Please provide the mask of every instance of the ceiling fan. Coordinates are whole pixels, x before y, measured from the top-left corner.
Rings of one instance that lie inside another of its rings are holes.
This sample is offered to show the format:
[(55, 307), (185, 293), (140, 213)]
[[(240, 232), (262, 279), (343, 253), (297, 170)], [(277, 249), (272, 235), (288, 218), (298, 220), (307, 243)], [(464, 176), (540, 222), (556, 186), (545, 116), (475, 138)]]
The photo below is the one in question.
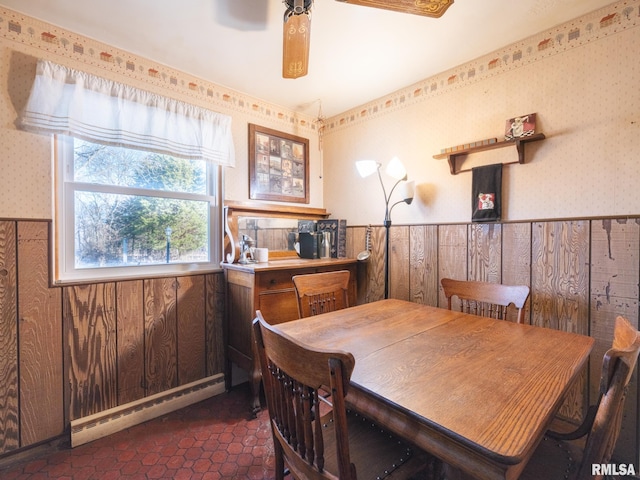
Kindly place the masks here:
[[(311, 21), (310, 10), (313, 4), (313, 0), (283, 0), (286, 6), (284, 17), (283, 42), (283, 78), (297, 78), (308, 74), (308, 63), (310, 40), (310, 25)], [(335, 0), (345, 3), (350, 3), (356, 5), (373, 7), (405, 13), (420, 15), (436, 18), (442, 16), (454, 0)]]

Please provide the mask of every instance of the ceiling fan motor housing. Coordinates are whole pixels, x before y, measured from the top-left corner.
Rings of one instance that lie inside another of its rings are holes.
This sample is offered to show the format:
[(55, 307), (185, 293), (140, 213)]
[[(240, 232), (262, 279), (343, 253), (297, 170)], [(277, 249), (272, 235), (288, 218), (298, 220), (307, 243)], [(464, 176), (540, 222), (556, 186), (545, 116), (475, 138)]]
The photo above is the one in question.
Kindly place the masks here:
[(296, 15), (301, 15), (299, 14), (307, 13), (311, 6), (314, 0), (284, 0), (284, 2), (287, 6), (287, 11), (289, 11)]

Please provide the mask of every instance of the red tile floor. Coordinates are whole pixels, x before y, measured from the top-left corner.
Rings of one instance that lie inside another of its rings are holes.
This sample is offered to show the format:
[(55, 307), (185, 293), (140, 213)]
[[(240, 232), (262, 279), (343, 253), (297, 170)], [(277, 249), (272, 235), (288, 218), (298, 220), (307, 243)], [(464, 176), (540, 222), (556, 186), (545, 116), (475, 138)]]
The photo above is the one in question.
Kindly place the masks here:
[(261, 411), (256, 418), (251, 418), (249, 389), (244, 384), (236, 387), (231, 391), (126, 430), (72, 449), (65, 448), (0, 469), (0, 479), (7, 480), (67, 479), (71, 480), (114, 479), (174, 479), (205, 480), (220, 479), (249, 480), (274, 480), (273, 444), (266, 410)]

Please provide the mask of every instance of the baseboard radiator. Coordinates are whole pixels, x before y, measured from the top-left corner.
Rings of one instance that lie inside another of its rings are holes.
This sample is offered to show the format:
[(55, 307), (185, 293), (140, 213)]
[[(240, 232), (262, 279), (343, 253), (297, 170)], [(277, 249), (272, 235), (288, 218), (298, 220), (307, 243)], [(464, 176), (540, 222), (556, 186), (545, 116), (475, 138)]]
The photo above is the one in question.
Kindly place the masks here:
[(209, 398), (225, 391), (224, 374), (218, 374), (132, 402), (100, 412), (96, 414), (71, 421), (71, 446), (75, 447), (117, 432)]

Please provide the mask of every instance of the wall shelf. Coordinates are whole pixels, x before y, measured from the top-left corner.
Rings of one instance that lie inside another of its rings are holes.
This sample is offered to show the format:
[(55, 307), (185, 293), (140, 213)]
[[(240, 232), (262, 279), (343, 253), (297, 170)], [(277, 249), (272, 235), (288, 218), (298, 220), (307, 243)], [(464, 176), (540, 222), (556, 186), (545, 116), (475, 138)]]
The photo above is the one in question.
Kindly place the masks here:
[(458, 157), (474, 153), (515, 145), (518, 153), (518, 160), (516, 161), (505, 163), (505, 165), (518, 163), (523, 164), (525, 163), (525, 144), (528, 143), (542, 140), (546, 138), (542, 132), (531, 136), (517, 139), (497, 142), (485, 145), (476, 146), (450, 152), (434, 155), (433, 158), (438, 159), (447, 159), (450, 166), (451, 175), (454, 175), (458, 173), (471, 171), (471, 169), (457, 170), (456, 167), (456, 161)]

